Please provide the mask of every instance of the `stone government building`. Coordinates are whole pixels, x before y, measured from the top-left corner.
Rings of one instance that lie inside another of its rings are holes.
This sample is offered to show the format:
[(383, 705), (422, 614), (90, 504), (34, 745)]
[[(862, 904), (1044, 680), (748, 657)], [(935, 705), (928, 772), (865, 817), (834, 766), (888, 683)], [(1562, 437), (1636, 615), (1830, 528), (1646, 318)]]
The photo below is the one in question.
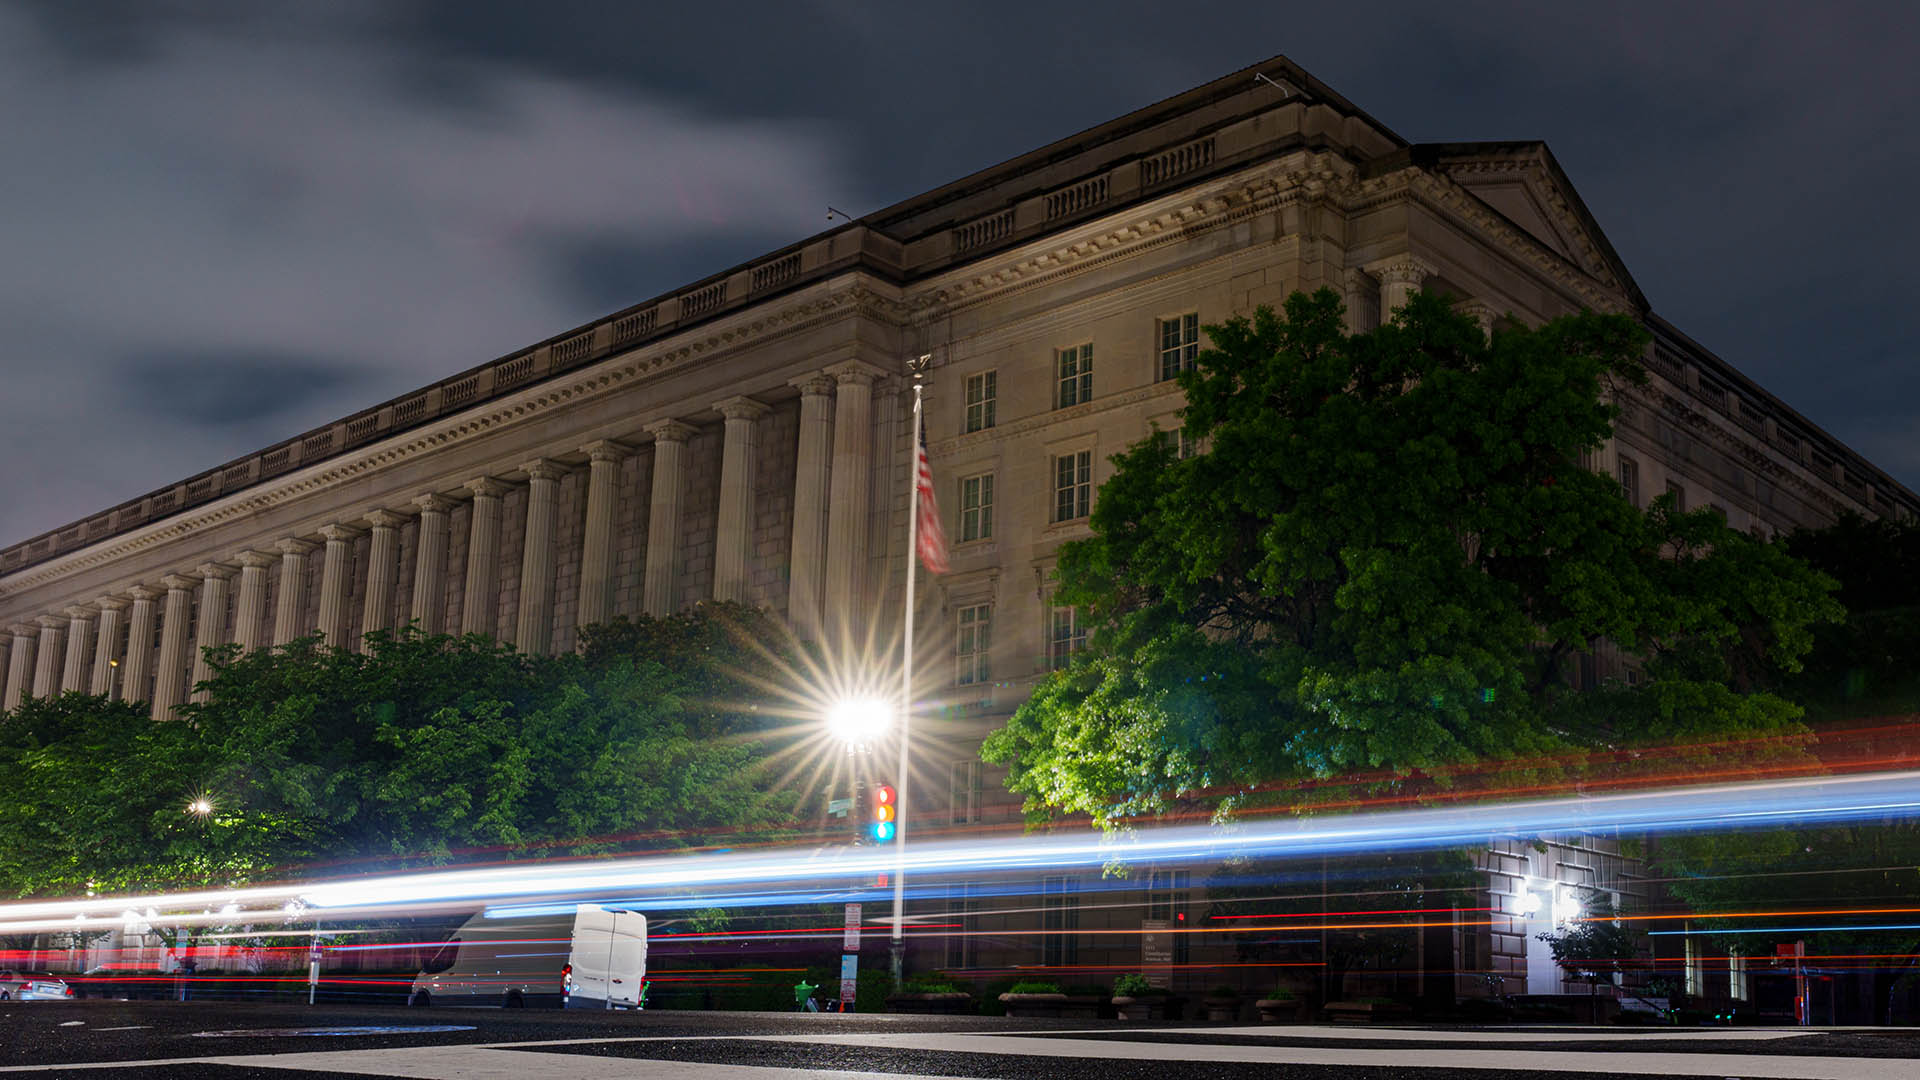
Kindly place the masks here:
[[(949, 761), (921, 761), (913, 819), (962, 826), (1012, 813), (985, 807), (973, 745), (1086, 638), (1072, 611), (1050, 606), (1048, 575), (1059, 543), (1087, 534), (1087, 511), (1115, 453), (1156, 425), (1176, 429), (1181, 397), (1170, 376), (1195, 355), (1202, 326), (1327, 285), (1344, 295), (1354, 329), (1372, 328), (1418, 287), (1451, 293), (1487, 327), (1508, 317), (1530, 325), (1584, 308), (1633, 314), (1653, 330), (1650, 386), (1627, 391), (1616, 438), (1596, 459), (1641, 504), (1664, 492), (1765, 533), (1827, 522), (1846, 509), (1872, 516), (1920, 513), (1915, 495), (1656, 314), (1543, 142), (1409, 143), (1285, 58), (1275, 58), (76, 522), (0, 550), (0, 705), (73, 689), (145, 701), (165, 716), (205, 673), (200, 647), (229, 642), (260, 649), (317, 631), (336, 643), (415, 620), (428, 631), (487, 632), (528, 651), (571, 650), (579, 627), (617, 615), (666, 614), (712, 597), (770, 607), (803, 634), (900, 620), (905, 574), (910, 356), (932, 355), (926, 426), (954, 566), (920, 593), (919, 626), (948, 654), (929, 668), (922, 694), (948, 702)], [(1488, 853), (1494, 895), (1518, 895), (1529, 876), (1553, 882), (1621, 874), (1617, 857), (1573, 847)], [(1518, 915), (1511, 934), (1455, 939), (1464, 967), (1500, 965), (1514, 978), (1555, 979)], [(1050, 925), (1067, 929), (1072, 887), (1062, 882)], [(1596, 676), (1632, 676), (1602, 656)]]

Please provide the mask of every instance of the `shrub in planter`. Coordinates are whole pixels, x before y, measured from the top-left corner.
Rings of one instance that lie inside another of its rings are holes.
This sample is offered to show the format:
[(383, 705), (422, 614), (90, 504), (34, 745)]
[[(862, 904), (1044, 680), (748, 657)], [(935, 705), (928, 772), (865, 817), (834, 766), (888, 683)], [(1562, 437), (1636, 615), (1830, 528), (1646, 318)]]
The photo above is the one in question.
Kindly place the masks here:
[(1306, 999), (1290, 986), (1283, 984), (1278, 986), (1266, 996), (1256, 1001), (1255, 1005), (1263, 1022), (1279, 1022), (1305, 1019)]
[(887, 996), (887, 1011), (901, 1013), (920, 1013), (955, 1014), (971, 1012), (972, 995), (944, 978), (906, 978), (900, 992)]
[(1057, 983), (1042, 981), (1023, 981), (1017, 983), (1008, 991), (1000, 995), (999, 999), (1005, 1006), (1007, 1015), (1015, 1017), (1058, 1017), (1068, 1000)]
[(1239, 992), (1230, 986), (1220, 985), (1209, 990), (1203, 1000), (1207, 1015), (1207, 1020), (1213, 1022), (1233, 1021), (1239, 1018)]
[(1166, 991), (1151, 985), (1143, 974), (1127, 973), (1118, 977), (1114, 984), (1113, 1001), (1119, 1020), (1160, 1019), (1166, 1016), (1168, 995)]

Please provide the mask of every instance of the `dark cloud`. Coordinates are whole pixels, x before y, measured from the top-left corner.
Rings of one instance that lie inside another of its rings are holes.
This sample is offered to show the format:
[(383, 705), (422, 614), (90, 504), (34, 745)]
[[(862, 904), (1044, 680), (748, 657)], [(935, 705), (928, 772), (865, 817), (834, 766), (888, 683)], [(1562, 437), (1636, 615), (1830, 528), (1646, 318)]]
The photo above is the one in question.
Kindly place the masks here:
[[(1658, 311), (1910, 484), (1920, 483), (1910, 302), (1920, 225), (1905, 189), (1920, 152), (1907, 130), (1920, 102), (1910, 43), (1920, 39), (1920, 6), (1746, 2), (1736, 9), (1657, 3), (1323, 4), (1043, 0), (939, 6), (812, 0), (755, 4), (613, 5), (586, 0), (161, 3), (154, 0), (19, 0), (0, 10), (0, 129), (9, 132), (9, 168), (0, 171), (0, 322), (10, 334), (0, 365), (0, 451), (41, 463), (0, 480), (0, 544), (66, 521), (818, 231), (828, 202), (855, 214), (913, 195), (1267, 57), (1284, 52), (1409, 140), (1546, 139)], [(183, 398), (164, 362), (220, 357), (228, 384), (266, 383), (274, 362), (306, 372), (301, 407), (243, 422), (258, 396)], [(67, 431), (102, 424), (125, 438), (73, 447)], [(160, 362), (143, 376), (120, 366), (130, 356)], [(101, 379), (148, 390), (100, 396)]]
[(121, 360), (114, 383), (122, 392), (125, 405), (131, 409), (160, 411), (184, 424), (217, 428), (240, 425), (250, 428), (290, 422), (305, 413), (315, 396), (333, 397), (367, 384), (367, 374), (333, 359), (263, 351), (212, 353), (160, 351), (129, 355)]

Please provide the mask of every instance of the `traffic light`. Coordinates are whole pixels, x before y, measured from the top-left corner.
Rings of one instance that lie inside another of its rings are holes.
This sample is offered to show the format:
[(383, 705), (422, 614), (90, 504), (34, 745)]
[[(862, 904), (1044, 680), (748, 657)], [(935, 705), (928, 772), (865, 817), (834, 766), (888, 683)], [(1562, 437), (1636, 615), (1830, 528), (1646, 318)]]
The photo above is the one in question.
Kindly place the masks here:
[(871, 833), (873, 840), (877, 843), (884, 843), (893, 840), (896, 832), (897, 796), (894, 787), (880, 783), (873, 788), (872, 803), (873, 807)]

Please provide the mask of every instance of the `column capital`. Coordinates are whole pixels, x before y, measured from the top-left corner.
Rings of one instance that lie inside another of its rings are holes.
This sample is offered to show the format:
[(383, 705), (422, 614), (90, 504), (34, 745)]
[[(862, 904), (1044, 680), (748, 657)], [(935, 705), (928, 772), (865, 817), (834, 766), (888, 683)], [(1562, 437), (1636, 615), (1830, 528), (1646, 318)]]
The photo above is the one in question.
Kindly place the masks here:
[(493, 477), (483, 476), (467, 482), (464, 486), (476, 497), (500, 498), (510, 489), (510, 485)]
[(197, 576), (182, 574), (169, 574), (162, 577), (161, 582), (169, 593), (179, 591), (189, 591), (198, 585), (200, 580)]
[(528, 474), (529, 478), (535, 480), (557, 480), (566, 474), (566, 468), (558, 462), (544, 458), (537, 458), (521, 465), (519, 470)]
[(696, 428), (679, 420), (667, 419), (647, 424), (644, 430), (650, 434), (656, 442), (685, 442), (698, 432)]
[(112, 595), (106, 595), (98, 598), (92, 602), (92, 606), (104, 612), (109, 611), (123, 611), (129, 606), (129, 601)]
[(89, 619), (97, 617), (99, 610), (94, 606), (83, 604), (66, 607), (65, 612), (70, 619)]
[(1437, 268), (1426, 260), (1410, 253), (1389, 256), (1364, 264), (1363, 269), (1377, 278), (1383, 283), (1400, 283), (1418, 286), (1427, 278), (1437, 274)]
[(210, 562), (195, 567), (195, 573), (203, 579), (213, 579), (224, 580), (232, 577), (239, 571), (235, 567), (223, 564)]
[(159, 599), (163, 594), (161, 590), (145, 585), (135, 585), (126, 590), (134, 602), (145, 601), (153, 601)]
[(35, 621), (42, 630), (64, 630), (68, 624), (68, 619), (55, 615), (41, 615), (35, 617)]
[(622, 443), (611, 440), (598, 440), (581, 447), (582, 451), (588, 454), (592, 463), (620, 462), (630, 455), (632, 449)]
[(871, 363), (855, 359), (848, 359), (827, 366), (823, 371), (841, 384), (853, 383), (863, 385), (870, 385), (879, 378), (887, 374), (885, 369)]
[(37, 640), (38, 632), (38, 627), (29, 623), (20, 623), (11, 625), (10, 630), (16, 638), (31, 638)]
[(407, 515), (383, 508), (372, 510), (366, 515), (366, 519), (373, 528), (397, 528), (405, 524), (411, 518)]
[(756, 420), (771, 411), (769, 406), (752, 398), (737, 395), (714, 403), (712, 407), (728, 420)]
[(339, 523), (331, 523), (322, 527), (318, 530), (328, 543), (347, 542), (364, 535), (365, 530)]
[(788, 385), (798, 388), (802, 396), (825, 396), (833, 393), (836, 382), (833, 376), (823, 370), (789, 380)]
[(303, 555), (310, 554), (320, 546), (310, 541), (289, 537), (276, 541), (276, 548), (285, 555)]
[(435, 493), (429, 493), (418, 496), (411, 500), (413, 504), (419, 508), (422, 513), (449, 513), (457, 503), (453, 500)]
[(279, 558), (268, 553), (255, 550), (243, 550), (231, 556), (232, 561), (237, 563), (244, 568), (265, 568), (273, 566), (279, 562)]

